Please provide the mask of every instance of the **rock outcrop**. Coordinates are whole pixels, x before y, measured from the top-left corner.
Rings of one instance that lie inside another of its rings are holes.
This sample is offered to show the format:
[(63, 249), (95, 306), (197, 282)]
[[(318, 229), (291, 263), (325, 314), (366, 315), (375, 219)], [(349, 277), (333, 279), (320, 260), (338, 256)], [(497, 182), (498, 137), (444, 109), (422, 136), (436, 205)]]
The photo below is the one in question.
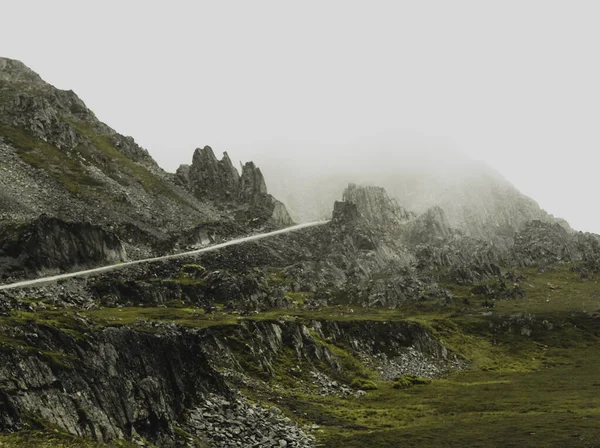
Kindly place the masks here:
[(59, 219), (42, 215), (41, 217), (23, 226), (9, 227), (3, 228), (3, 242), (0, 238), (0, 264), (8, 267), (7, 271), (24, 269), (29, 272), (37, 274), (47, 271), (65, 270), (75, 267), (82, 267), (116, 263), (127, 259), (126, 250), (117, 236), (97, 226), (87, 223), (65, 222)]
[(407, 227), (407, 233), (406, 237), (408, 242), (413, 245), (424, 244), (437, 244), (452, 236), (453, 232), (449, 225), (444, 211), (439, 207), (433, 207), (412, 221)]
[(551, 265), (557, 263), (573, 261), (581, 259), (581, 255), (577, 250), (575, 236), (558, 223), (550, 223), (537, 220), (529, 222), (521, 232), (517, 233), (512, 253), (516, 264), (523, 266), (529, 266), (539, 263)]
[(41, 85), (45, 84), (41, 77), (20, 61), (7, 58), (0, 58), (0, 81), (20, 82)]
[(259, 202), (267, 193), (267, 187), (261, 171), (253, 162), (247, 162), (242, 168), (242, 174), (240, 180), (240, 194), (243, 199), (253, 202)]
[(379, 227), (383, 229), (391, 230), (406, 222), (416, 215), (404, 209), (394, 200), (390, 198), (384, 188), (372, 186), (359, 186), (355, 184), (351, 184), (343, 191), (343, 201), (354, 203), (360, 213), (371, 225)]
[(279, 225), (289, 225), (293, 224), (284, 204), (277, 200), (267, 192), (266, 183), (261, 171), (252, 161), (243, 165), (241, 176), (233, 165), (226, 151), (221, 160), (217, 159), (211, 147), (207, 146), (196, 149), (191, 165), (182, 165), (178, 168), (176, 176), (199, 200), (215, 200), (225, 204), (234, 205), (242, 205), (242, 212), (237, 215), (247, 220), (270, 221)]
[[(314, 375), (335, 377), (336, 381), (347, 386), (354, 377), (353, 365), (340, 355), (340, 348), (380, 368), (386, 378), (395, 375), (399, 368), (431, 378), (462, 367), (456, 358), (423, 327), (415, 323), (359, 322), (327, 322), (315, 321), (304, 323), (275, 321), (255, 322), (249, 320), (237, 325), (225, 325), (194, 329), (172, 324), (154, 325), (140, 321), (136, 326), (113, 326), (92, 330), (84, 317), (77, 317), (77, 327), (68, 331), (31, 324), (2, 328), (3, 332), (24, 345), (0, 352), (0, 431), (15, 431), (23, 426), (27, 415), (36, 415), (74, 435), (89, 437), (100, 442), (125, 439), (147, 446), (142, 439), (161, 447), (198, 446), (179, 439), (193, 436), (201, 446), (218, 447), (241, 446), (307, 448), (316, 446), (314, 437), (275, 407), (267, 409), (251, 404), (231, 388), (231, 384), (252, 384), (261, 388), (268, 387), (268, 378), (289, 374), (300, 385), (310, 389)], [(334, 352), (324, 340), (334, 340), (338, 347)]]
[(212, 149), (208, 145), (203, 148), (199, 148), (194, 152), (192, 164), (187, 175), (190, 189), (198, 198), (205, 198), (230, 200), (234, 200), (239, 196), (240, 188), (240, 177), (237, 171), (234, 167), (226, 151), (221, 160), (217, 160)]

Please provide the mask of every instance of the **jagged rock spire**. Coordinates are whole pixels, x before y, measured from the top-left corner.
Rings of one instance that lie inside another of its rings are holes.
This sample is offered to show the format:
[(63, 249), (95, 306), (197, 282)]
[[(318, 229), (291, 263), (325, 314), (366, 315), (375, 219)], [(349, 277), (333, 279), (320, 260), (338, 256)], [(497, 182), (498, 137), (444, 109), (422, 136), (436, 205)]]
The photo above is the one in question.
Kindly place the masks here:
[(177, 170), (176, 175), (180, 182), (191, 190), (199, 200), (210, 199), (245, 205), (250, 207), (262, 216), (266, 216), (277, 223), (289, 225), (292, 221), (284, 205), (268, 194), (265, 179), (260, 169), (251, 161), (243, 164), (241, 176), (233, 165), (227, 152), (223, 153), (222, 159), (218, 161), (210, 145), (196, 149), (191, 165), (181, 165)]
[(210, 146), (206, 146), (203, 148), (197, 148), (194, 154), (192, 164), (189, 168), (182, 166), (178, 169), (178, 176), (183, 178), (187, 177), (189, 186), (193, 193), (198, 197), (233, 199), (239, 197), (240, 187), (240, 178), (239, 174), (233, 165), (227, 153), (224, 153), (222, 160), (218, 160)]

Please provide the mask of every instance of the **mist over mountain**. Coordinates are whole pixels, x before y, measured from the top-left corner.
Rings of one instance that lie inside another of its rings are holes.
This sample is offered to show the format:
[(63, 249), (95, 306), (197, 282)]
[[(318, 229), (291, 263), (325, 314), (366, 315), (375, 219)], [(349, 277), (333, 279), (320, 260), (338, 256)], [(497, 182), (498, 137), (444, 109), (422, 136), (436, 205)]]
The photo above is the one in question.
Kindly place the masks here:
[(264, 153), (262, 167), (270, 180), (271, 190), (286, 203), (293, 218), (299, 222), (322, 218), (330, 214), (332, 201), (341, 199), (344, 188), (350, 183), (381, 186), (405, 208), (419, 214), (436, 205), (443, 209), (451, 226), (462, 230), (471, 236), (481, 238), (498, 238), (507, 237), (522, 229), (527, 222), (534, 219), (549, 222), (559, 222), (566, 228), (570, 228), (566, 221), (554, 217), (541, 209), (535, 200), (523, 194), (497, 172), (483, 162), (474, 160), (443, 140), (405, 133), (380, 135), (335, 147), (315, 144), (321, 151), (310, 150), (321, 154), (315, 159), (306, 158), (298, 145), (293, 145), (293, 150), (280, 151), (270, 150)]

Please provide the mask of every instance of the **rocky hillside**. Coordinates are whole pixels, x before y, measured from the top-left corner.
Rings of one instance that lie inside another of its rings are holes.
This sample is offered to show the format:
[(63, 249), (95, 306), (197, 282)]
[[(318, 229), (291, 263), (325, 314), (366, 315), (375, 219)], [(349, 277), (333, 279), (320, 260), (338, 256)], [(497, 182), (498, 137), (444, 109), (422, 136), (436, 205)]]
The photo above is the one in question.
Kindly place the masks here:
[[(120, 265), (110, 271), (0, 290), (0, 446), (213, 448), (230, 447), (276, 448), (430, 446), (592, 446), (599, 437), (600, 402), (596, 396), (600, 318), (597, 283), (600, 279), (600, 236), (574, 232), (496, 178), (478, 183), (467, 175), (463, 184), (438, 176), (436, 187), (418, 187), (418, 182), (432, 182), (426, 175), (392, 196), (384, 187), (352, 184), (340, 189), (341, 201), (331, 200), (326, 223), (192, 255)], [(209, 146), (195, 150), (191, 162), (170, 175), (159, 168), (146, 151), (97, 120), (74, 93), (54, 89), (20, 62), (0, 58), (0, 283), (46, 274), (201, 246), (292, 223), (285, 206), (268, 193), (263, 172), (250, 161), (237, 170), (226, 153), (219, 160)]]
[[(291, 222), (284, 205), (266, 193), (266, 182), (259, 169), (251, 162), (245, 164), (241, 177), (225, 156), (224, 162), (217, 162), (210, 148), (197, 149), (187, 178), (184, 167), (176, 175), (164, 172), (146, 151), (130, 137), (122, 136), (99, 120), (73, 92), (56, 89), (19, 61), (0, 58), (0, 225), (5, 229), (0, 236), (0, 270), (19, 267), (20, 262), (11, 251), (11, 241), (26, 238), (27, 226), (42, 215), (63, 221), (62, 228), (77, 231), (78, 227), (69, 223), (91, 223), (108, 238), (101, 242), (83, 237), (91, 246), (80, 250), (104, 254), (103, 245), (116, 238), (120, 241), (120, 258), (145, 256), (170, 252), (191, 239), (185, 235), (195, 234), (199, 225), (222, 222), (231, 234), (244, 233), (249, 227), (287, 225)], [(64, 267), (69, 263), (54, 255), (41, 269)], [(112, 261), (114, 257), (105, 257), (104, 262)], [(94, 262), (101, 261), (96, 257), (91, 257)]]

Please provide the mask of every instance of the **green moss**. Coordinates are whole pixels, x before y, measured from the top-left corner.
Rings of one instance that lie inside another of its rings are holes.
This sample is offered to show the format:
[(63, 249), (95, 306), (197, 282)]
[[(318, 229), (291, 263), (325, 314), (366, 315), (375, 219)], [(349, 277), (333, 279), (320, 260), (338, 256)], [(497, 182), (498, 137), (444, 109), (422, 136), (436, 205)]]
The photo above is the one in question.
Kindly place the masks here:
[(140, 164), (129, 158), (113, 146), (110, 137), (98, 134), (89, 124), (79, 122), (72, 120), (67, 120), (80, 134), (88, 138), (93, 144), (96, 150), (105, 156), (104, 162), (100, 168), (109, 176), (124, 186), (129, 186), (131, 181), (137, 181), (146, 192), (162, 195), (186, 205), (190, 206), (168, 183), (164, 181)]
[(372, 381), (370, 380), (366, 380), (362, 378), (354, 378), (351, 383), (350, 386), (355, 389), (366, 390), (375, 390), (378, 388), (376, 384)]
[(181, 272), (183, 273), (195, 275), (203, 275), (206, 273), (206, 269), (202, 266), (197, 264), (186, 264), (181, 267)]
[(86, 155), (80, 150), (73, 150), (70, 154), (32, 136), (21, 129), (0, 125), (0, 134), (9, 140), (15, 148), (20, 158), (26, 163), (33, 167), (47, 172), (65, 186), (71, 193), (88, 195), (97, 198), (99, 193), (97, 187), (104, 185), (91, 176), (87, 170), (86, 165), (83, 161)]
[(291, 285), (292, 279), (288, 278), (282, 270), (271, 269), (266, 271), (267, 277), (267, 285), (270, 287), (286, 287)]
[(186, 444), (192, 443), (194, 448), (208, 448), (207, 444), (203, 442), (195, 436), (191, 434), (179, 427), (175, 426), (174, 431), (175, 435), (179, 438), (184, 440), (181, 441)]
[(311, 292), (286, 292), (285, 297), (298, 307), (304, 307), (305, 303), (306, 300), (312, 298), (315, 294)]
[(406, 389), (415, 385), (423, 385), (431, 383), (430, 379), (419, 377), (412, 375), (405, 375), (395, 379), (392, 387), (395, 389)]
[(76, 357), (59, 352), (47, 351), (41, 351), (40, 354), (42, 357), (49, 361), (50, 366), (54, 369), (62, 370), (65, 369), (72, 369), (72, 363)]

